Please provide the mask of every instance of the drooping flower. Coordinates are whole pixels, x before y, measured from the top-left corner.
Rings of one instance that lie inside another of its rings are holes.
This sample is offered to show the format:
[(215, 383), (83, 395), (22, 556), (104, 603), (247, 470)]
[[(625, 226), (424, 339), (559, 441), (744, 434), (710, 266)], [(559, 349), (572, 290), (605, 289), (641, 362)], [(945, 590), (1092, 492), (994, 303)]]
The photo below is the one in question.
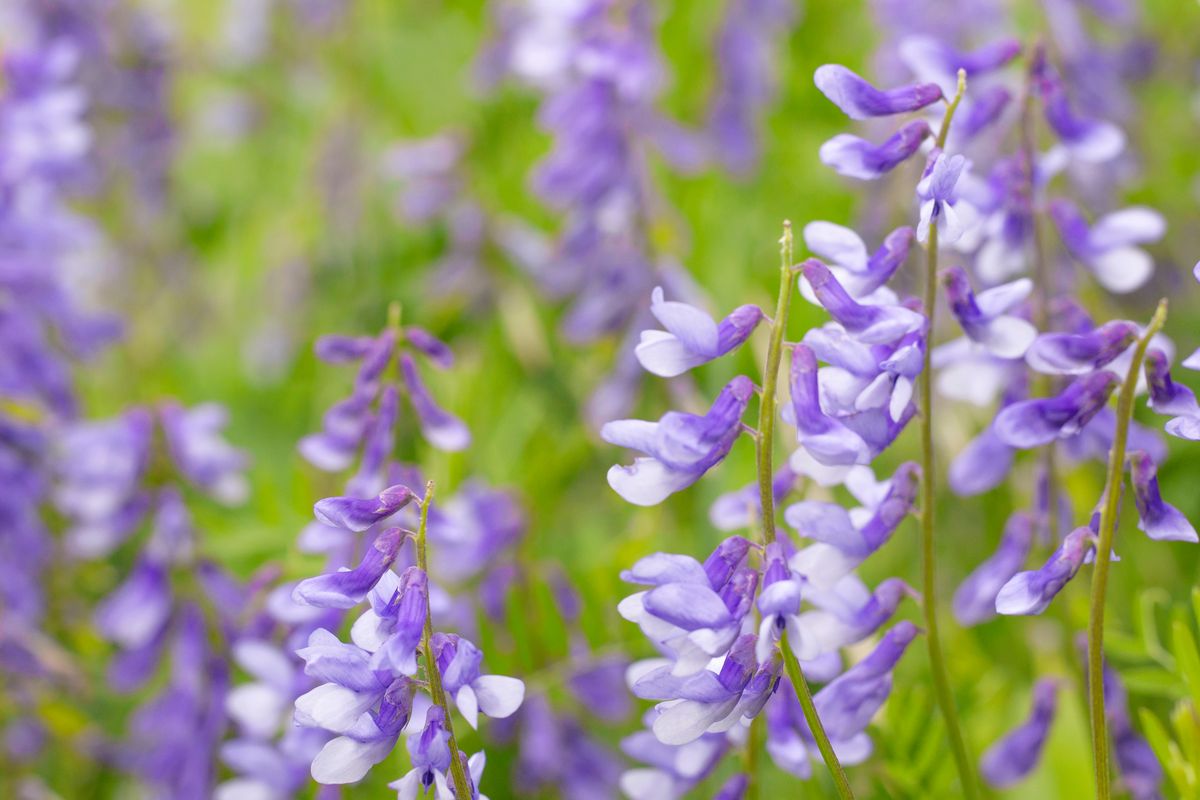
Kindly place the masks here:
[(1139, 518), (1138, 527), (1154, 540), (1198, 542), (1200, 538), (1192, 524), (1183, 513), (1162, 499), (1157, 480), (1157, 467), (1149, 455), (1141, 450), (1129, 453), (1132, 487)]
[(1024, 512), (1016, 512), (1009, 518), (996, 551), (967, 577), (955, 592), (953, 603), (954, 614), (962, 625), (974, 625), (992, 618), (996, 613), (996, 599), (1002, 588), (1020, 571), (1028, 556), (1033, 542), (1034, 526), (1032, 517)]
[(727, 385), (704, 416), (680, 412), (669, 412), (658, 421), (624, 420), (606, 423), (600, 433), (607, 442), (646, 453), (630, 466), (614, 466), (608, 471), (609, 485), (630, 503), (643, 506), (656, 505), (670, 495), (691, 485), (727, 455), (740, 431), (741, 420), (753, 391), (753, 385), (747, 377), (739, 376)]
[(1165, 221), (1157, 211), (1143, 207), (1133, 207), (1107, 214), (1090, 225), (1078, 208), (1065, 199), (1055, 199), (1049, 203), (1048, 210), (1068, 251), (1089, 269), (1104, 288), (1114, 293), (1123, 294), (1135, 291), (1148, 281), (1154, 270), (1154, 259), (1137, 245), (1155, 242), (1165, 233)]
[(1020, 572), (1007, 581), (997, 594), (995, 605), (997, 613), (1005, 615), (1028, 615), (1039, 614), (1047, 608), (1053, 599), (1075, 575), (1093, 548), (1094, 533), (1089, 527), (1079, 527), (1066, 536), (1058, 549), (1042, 567), (1034, 571)]
[(961, 267), (951, 267), (944, 275), (947, 297), (952, 312), (968, 338), (982, 345), (999, 358), (1014, 359), (1024, 355), (1037, 336), (1036, 328), (1029, 321), (1009, 313), (1030, 294), (1034, 285), (1029, 279), (1022, 279), (977, 293), (972, 291), (965, 272)]
[(457, 635), (438, 632), (433, 636), (431, 645), (435, 660), (442, 675), (444, 690), (452, 697), (459, 711), (472, 727), (478, 727), (478, 713), (497, 719), (507, 717), (514, 713), (524, 700), (525, 686), (521, 680), (506, 676), (481, 674), (482, 652), (470, 642)]
[(1025, 355), (1026, 361), (1033, 370), (1047, 374), (1062, 375), (1082, 375), (1104, 367), (1122, 355), (1138, 338), (1139, 330), (1137, 324), (1117, 319), (1085, 333), (1047, 333), (1039, 335)]
[(654, 289), (650, 311), (666, 330), (646, 330), (641, 333), (641, 340), (635, 351), (639, 361), (646, 370), (661, 377), (675, 377), (696, 366), (709, 362), (739, 347), (749, 336), (764, 316), (759, 306), (745, 305), (735, 309), (718, 324), (708, 314), (688, 304), (675, 301), (666, 301), (661, 286)]
[(1013, 785), (1028, 775), (1036, 766), (1040, 758), (1054, 718), (1057, 702), (1058, 681), (1054, 679), (1041, 679), (1035, 686), (1033, 708), (1029, 719), (992, 745), (983, 755), (980, 765), (981, 773), (990, 785), (996, 788), (1005, 788)]
[(935, 84), (927, 83), (880, 90), (842, 65), (828, 64), (818, 68), (814, 74), (814, 82), (819, 90), (851, 119), (859, 119), (900, 114), (919, 110), (943, 98), (942, 90)]
[(1027, 449), (1047, 444), (1057, 439), (1070, 437), (1080, 432), (1087, 423), (1101, 411), (1120, 379), (1111, 372), (1102, 370), (1076, 379), (1055, 397), (1020, 401), (1007, 406), (995, 418), (994, 429), (999, 439), (1007, 445), (1020, 449)]
[(874, 180), (881, 177), (914, 155), (923, 143), (933, 134), (928, 123), (922, 120), (916, 120), (906, 124), (881, 143), (877, 144), (851, 134), (838, 134), (824, 143), (818, 152), (822, 163), (844, 176), (861, 180)]
[(1154, 412), (1172, 417), (1165, 426), (1166, 432), (1177, 437), (1192, 440), (1200, 440), (1200, 407), (1192, 390), (1187, 387), (1172, 380), (1167, 355), (1159, 348), (1150, 348), (1146, 354), (1144, 369), (1150, 396), (1148, 405)]

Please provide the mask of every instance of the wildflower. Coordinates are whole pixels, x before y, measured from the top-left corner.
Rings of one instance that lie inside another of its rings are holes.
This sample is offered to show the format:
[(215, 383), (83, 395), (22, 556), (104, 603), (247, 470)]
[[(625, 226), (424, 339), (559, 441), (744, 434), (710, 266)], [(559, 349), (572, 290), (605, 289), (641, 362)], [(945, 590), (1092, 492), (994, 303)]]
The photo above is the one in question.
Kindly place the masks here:
[(1004, 408), (995, 418), (994, 429), (999, 439), (1007, 445), (1020, 449), (1026, 449), (1046, 444), (1059, 438), (1067, 438), (1080, 432), (1087, 423), (1101, 411), (1119, 380), (1112, 372), (1102, 370), (1076, 379), (1055, 397), (1016, 402)]
[(889, 90), (880, 90), (842, 65), (828, 64), (818, 68), (814, 74), (814, 83), (822, 93), (852, 119), (865, 119), (873, 117), (894, 115), (919, 110), (943, 98), (942, 90), (935, 84), (928, 83), (900, 87)]
[(1042, 567), (1034, 571), (1020, 572), (1007, 581), (997, 594), (995, 606), (997, 612), (1006, 615), (1026, 615), (1039, 614), (1047, 608), (1053, 599), (1075, 575), (1087, 556), (1092, 552), (1094, 533), (1089, 527), (1079, 527), (1066, 536), (1058, 549)]
[(967, 577), (955, 592), (953, 603), (955, 616), (962, 625), (974, 625), (992, 618), (996, 613), (996, 598), (1003, 587), (1021, 570), (1032, 546), (1034, 528), (1032, 516), (1023, 512), (1016, 512), (1009, 518), (996, 551)]
[(739, 347), (749, 336), (763, 317), (761, 309), (753, 305), (744, 305), (735, 309), (719, 323), (714, 322), (706, 313), (685, 303), (665, 300), (662, 288), (657, 286), (652, 296), (650, 311), (666, 330), (647, 330), (642, 332), (640, 342), (635, 351), (639, 361), (646, 370), (662, 377), (674, 377), (696, 366), (709, 362)]
[(1005, 788), (1013, 785), (1026, 776), (1035, 768), (1039, 760), (1055, 715), (1058, 685), (1055, 679), (1042, 679), (1035, 685), (1033, 710), (1028, 720), (995, 743), (984, 753), (980, 766), (981, 772), (989, 784), (996, 788)]
[(1200, 540), (1191, 522), (1177, 509), (1164, 501), (1160, 495), (1157, 478), (1157, 467), (1148, 454), (1142, 451), (1133, 451), (1128, 456), (1131, 471), (1133, 492), (1139, 518), (1138, 525), (1151, 539), (1160, 540), (1196, 542)]

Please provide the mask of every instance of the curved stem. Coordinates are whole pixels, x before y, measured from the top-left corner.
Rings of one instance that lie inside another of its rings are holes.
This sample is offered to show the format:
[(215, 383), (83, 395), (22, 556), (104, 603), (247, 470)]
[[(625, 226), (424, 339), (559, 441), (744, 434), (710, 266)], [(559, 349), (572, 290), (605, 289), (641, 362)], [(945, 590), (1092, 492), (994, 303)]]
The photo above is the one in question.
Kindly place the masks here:
[(1128, 432), (1140, 370), (1149, 342), (1165, 323), (1168, 303), (1165, 298), (1160, 301), (1155, 313), (1136, 346), (1131, 364), (1118, 396), (1115, 433), (1109, 460), (1091, 590), (1091, 605), (1088, 632), (1087, 670), (1091, 729), (1097, 799), (1106, 800), (1111, 797), (1109, 744), (1105, 708), (1103, 678), (1103, 633), (1106, 594), (1111, 553), (1118, 515)]
[[(433, 703), (441, 708), (444, 713), (445, 727), (448, 734), (448, 743), (451, 754), (451, 772), (456, 800), (472, 800), (469, 780), (457, 742), (440, 672), (433, 654), (431, 643), (433, 632), (430, 604), (427, 596), (425, 621), (422, 639), (422, 650), (424, 654), (429, 690)], [(427, 557), (427, 519), (434, 492), (434, 481), (428, 481), (421, 507), (420, 522), (415, 543), (418, 567), (428, 576)]]
[[(773, 483), (773, 436), (776, 412), (778, 375), (791, 300), (793, 279), (793, 234), (790, 221), (785, 221), (781, 245), (780, 286), (763, 381), (763, 388), (759, 411), (758, 435), (756, 439), (757, 477), (760, 494), (762, 535), (766, 544), (776, 540)], [(800, 665), (788, 643), (785, 632), (781, 640), (781, 647), (788, 675), (801, 705), (805, 719), (843, 800), (853, 800), (854, 796), (844, 771), (817, 714), (813, 699)]]
[[(937, 609), (937, 593), (934, 539), (936, 479), (932, 430), (933, 418), (932, 369), (931, 359), (938, 279), (938, 228), (935, 224), (930, 226), (927, 247), (927, 271), (924, 295), (925, 311), (928, 319), (927, 338), (923, 359), (923, 368), (919, 376), (921, 461), (922, 471), (920, 520), (921, 534), (923, 607), (926, 632), (925, 637), (930, 661), (936, 700), (944, 720), (964, 795), (969, 800), (980, 797), (972, 759), (962, 732), (941, 645)], [(965, 92), (965, 71), (959, 70), (957, 93), (947, 106), (936, 143), (939, 148), (944, 146), (954, 114)]]

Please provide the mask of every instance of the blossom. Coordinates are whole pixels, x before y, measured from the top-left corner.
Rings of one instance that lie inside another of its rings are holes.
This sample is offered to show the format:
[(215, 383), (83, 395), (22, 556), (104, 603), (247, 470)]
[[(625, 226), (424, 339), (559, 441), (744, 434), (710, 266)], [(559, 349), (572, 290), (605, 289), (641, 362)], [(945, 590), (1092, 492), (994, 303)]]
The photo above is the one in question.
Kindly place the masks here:
[(1158, 241), (1165, 232), (1165, 221), (1159, 213), (1146, 207), (1132, 207), (1107, 214), (1097, 219), (1090, 226), (1078, 208), (1065, 199), (1055, 199), (1049, 203), (1048, 210), (1068, 251), (1089, 269), (1104, 288), (1114, 293), (1123, 294), (1137, 290), (1148, 281), (1154, 270), (1153, 257), (1136, 245)]
[(1036, 87), (1041, 97), (1045, 119), (1071, 155), (1085, 162), (1094, 163), (1106, 162), (1120, 154), (1125, 145), (1125, 134), (1115, 125), (1109, 122), (1079, 115), (1071, 105), (1064, 83), (1046, 59), (1044, 51), (1038, 50), (1035, 61)]
[(1157, 348), (1150, 348), (1145, 355), (1144, 371), (1150, 395), (1148, 406), (1156, 413), (1173, 417), (1165, 426), (1166, 432), (1176, 437), (1193, 440), (1200, 440), (1200, 407), (1192, 390), (1172, 380), (1166, 353)]
[(904, 125), (895, 133), (877, 145), (865, 139), (849, 134), (839, 134), (826, 141), (819, 150), (819, 156), (822, 162), (843, 176), (864, 180), (873, 180), (881, 177), (915, 154), (923, 142), (933, 134), (929, 126), (924, 120), (915, 120)]
[(855, 339), (866, 344), (884, 344), (893, 342), (907, 334), (922, 330), (926, 323), (924, 315), (900, 305), (863, 305), (855, 301), (838, 281), (829, 268), (817, 259), (808, 259), (801, 266), (804, 278), (808, 283), (819, 302)]
[(688, 675), (703, 669), (711, 659), (727, 652), (742, 629), (742, 621), (750, 611), (758, 581), (758, 573), (743, 564), (751, 546), (748, 540), (735, 536), (724, 540), (702, 564), (686, 555), (658, 553), (642, 558), (621, 576), (623, 580), (654, 587), (624, 598), (617, 608), (624, 618), (637, 623), (652, 641), (674, 655), (672, 674)]
[(956, 590), (953, 600), (953, 607), (956, 618), (963, 625), (974, 625), (992, 618), (996, 613), (996, 598), (1001, 590), (1021, 569), (1030, 551), (1033, 540), (1034, 526), (1032, 517), (1024, 512), (1016, 512), (1009, 518), (996, 551), (970, 574)]
[(927, 83), (900, 87), (888, 90), (880, 90), (842, 65), (828, 64), (818, 68), (814, 74), (814, 83), (822, 93), (852, 119), (866, 119), (872, 117), (887, 116), (919, 110), (943, 98), (942, 90), (935, 84)]
[(936, 150), (931, 155), (922, 178), (915, 189), (921, 202), (920, 219), (917, 230), (918, 241), (928, 241), (930, 227), (937, 227), (943, 244), (953, 244), (959, 240), (974, 221), (974, 211), (965, 203), (959, 203), (958, 182), (968, 167), (967, 159), (959, 154), (951, 155)]
[(857, 576), (851, 574), (842, 578), (831, 588), (807, 593), (806, 600), (818, 608), (800, 613), (789, 631), (789, 639), (798, 658), (809, 661), (865, 639), (888, 621), (904, 597), (917, 597), (916, 592), (899, 578), (891, 578), (883, 581), (871, 593)]
[(1116, 319), (1085, 333), (1048, 333), (1039, 335), (1026, 354), (1026, 360), (1030, 367), (1039, 372), (1058, 375), (1083, 375), (1108, 365), (1124, 353), (1139, 337), (1139, 327), (1131, 322)]
[(674, 377), (694, 367), (715, 359), (739, 347), (749, 336), (763, 317), (761, 309), (753, 305), (744, 305), (735, 309), (719, 323), (714, 322), (706, 313), (685, 303), (665, 300), (662, 288), (658, 286), (653, 292), (650, 310), (666, 331), (646, 330), (641, 333), (641, 340), (635, 351), (639, 361), (648, 372), (664, 377)]
[(980, 765), (981, 773), (990, 785), (997, 788), (1009, 787), (1028, 775), (1036, 766), (1043, 750), (1056, 709), (1058, 682), (1053, 679), (1043, 679), (1036, 684), (1033, 691), (1034, 703), (1030, 718), (992, 745), (983, 755)]
[(1036, 328), (1025, 319), (1008, 313), (1028, 296), (1033, 287), (1031, 280), (1022, 279), (977, 293), (972, 291), (965, 272), (959, 267), (951, 267), (943, 276), (950, 308), (968, 338), (982, 345), (999, 358), (1021, 358), (1037, 336)]
[(990, 42), (973, 51), (960, 51), (938, 37), (921, 35), (907, 36), (899, 43), (899, 56), (919, 80), (936, 83), (946, 95), (955, 92), (958, 74), (961, 69), (969, 78), (993, 71), (1008, 64), (1020, 54), (1021, 48), (1020, 42), (1014, 39), (1004, 38)]
[[(452, 758), (461, 758), (461, 754), (451, 753), (449, 746), (449, 733), (445, 728), (445, 718), (443, 710), (436, 705), (427, 711), (423, 730), (408, 737), (407, 747), (414, 768), (389, 786), (397, 791), (398, 800), (413, 800), (433, 787), (438, 800), (451, 800), (456, 796), (451, 782), (448, 778)], [(475, 786), (482, 773), (485, 761), (482, 753), (474, 755), (467, 764), (469, 776), (472, 782), (469, 793), (473, 797), (479, 796)]]
[(435, 660), (442, 675), (444, 689), (451, 696), (460, 712), (472, 727), (477, 727), (479, 711), (492, 718), (510, 717), (520, 706), (525, 696), (525, 685), (520, 679), (498, 675), (481, 675), (482, 652), (470, 642), (457, 635), (438, 632), (433, 635), (431, 646)]
[(410, 565), (398, 579), (393, 571), (386, 570), (367, 596), (371, 604), (354, 623), (351, 630), (352, 642), (372, 654), (372, 664), (375, 669), (389, 669), (399, 674), (410, 676), (416, 673), (416, 650), (422, 636), (429, 600), (428, 577), (419, 567)]
[(741, 420), (753, 391), (753, 385), (747, 377), (739, 376), (727, 385), (704, 416), (670, 411), (657, 422), (623, 420), (606, 423), (601, 430), (601, 437), (609, 443), (634, 449), (646, 454), (627, 467), (618, 465), (608, 471), (608, 481), (611, 487), (626, 500), (636, 505), (656, 505), (670, 495), (691, 485), (727, 455), (740, 431)]
[(315, 516), (319, 521), (328, 526), (358, 532), (365, 531), (374, 525), (390, 517), (416, 499), (414, 493), (407, 487), (400, 484), (386, 488), (374, 498), (330, 497), (317, 502), (314, 507)]
[(1020, 572), (1007, 581), (997, 594), (995, 606), (997, 612), (1006, 615), (1026, 615), (1039, 614), (1047, 608), (1052, 600), (1075, 575), (1087, 556), (1093, 549), (1094, 532), (1089, 527), (1080, 527), (1068, 534), (1057, 550), (1042, 567), (1034, 571)]
[[(858, 234), (849, 228), (827, 221), (815, 221), (804, 225), (803, 236), (806, 246), (817, 256), (826, 260), (830, 271), (854, 298), (863, 299), (873, 294), (888, 281), (909, 255), (914, 238), (913, 230), (906, 226), (899, 227), (887, 235), (879, 248), (869, 255), (866, 246)], [(801, 284), (802, 292), (810, 287), (805, 283)]]
[(296, 602), (324, 608), (351, 608), (361, 602), (389, 569), (406, 539), (405, 533), (399, 528), (392, 528), (380, 534), (367, 548), (360, 565), (353, 569), (345, 569), (300, 581), (294, 589), (293, 596)]
[(1157, 478), (1157, 467), (1148, 454), (1142, 451), (1133, 451), (1128, 456), (1131, 472), (1133, 493), (1139, 516), (1138, 527), (1152, 539), (1160, 540), (1196, 542), (1200, 540), (1191, 522), (1177, 509), (1164, 501), (1160, 495)]
[(1119, 380), (1112, 372), (1102, 370), (1076, 379), (1055, 397), (1016, 402), (1004, 408), (995, 418), (994, 429), (999, 439), (1006, 444), (1019, 449), (1026, 449), (1046, 444), (1058, 438), (1065, 438), (1078, 434), (1086, 424), (1101, 411)]

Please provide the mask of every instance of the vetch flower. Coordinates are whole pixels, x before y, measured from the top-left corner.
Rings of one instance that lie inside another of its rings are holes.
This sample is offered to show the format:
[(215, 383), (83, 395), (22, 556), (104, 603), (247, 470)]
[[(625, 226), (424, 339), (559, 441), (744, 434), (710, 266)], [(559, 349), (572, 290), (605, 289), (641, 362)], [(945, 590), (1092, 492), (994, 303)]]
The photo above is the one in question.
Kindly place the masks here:
[(1033, 690), (1034, 699), (1033, 708), (1029, 719), (992, 745), (984, 754), (980, 763), (981, 773), (989, 784), (996, 788), (1006, 788), (1015, 784), (1028, 775), (1036, 766), (1041, 756), (1056, 711), (1058, 683), (1055, 679), (1043, 679), (1038, 681)]
[(1087, 333), (1047, 333), (1039, 335), (1025, 355), (1025, 359), (1031, 368), (1041, 373), (1057, 375), (1083, 375), (1106, 366), (1123, 354), (1139, 337), (1139, 327), (1134, 323), (1115, 319)]
[(928, 83), (881, 90), (842, 65), (828, 64), (820, 67), (814, 72), (814, 83), (822, 93), (852, 119), (865, 119), (873, 117), (888, 116), (919, 110), (942, 99), (944, 93), (937, 85)]
[[(914, 238), (914, 232), (910, 227), (902, 226), (888, 234), (879, 248), (873, 254), (868, 254), (866, 246), (859, 235), (849, 228), (826, 221), (815, 221), (807, 224), (803, 231), (804, 241), (809, 250), (827, 262), (830, 271), (850, 295), (860, 300), (868, 297), (884, 286), (909, 255)], [(802, 294), (810, 289), (807, 283), (801, 282)]]
[(1166, 433), (1183, 439), (1200, 440), (1200, 407), (1192, 390), (1172, 380), (1167, 356), (1161, 349), (1151, 348), (1145, 355), (1144, 370), (1150, 396), (1148, 405), (1156, 413), (1173, 417), (1165, 426)]
[(658, 422), (623, 420), (606, 423), (601, 430), (601, 437), (609, 443), (644, 452), (646, 457), (637, 458), (632, 466), (613, 466), (608, 473), (609, 485), (627, 501), (642, 506), (656, 505), (670, 495), (691, 485), (727, 455), (741, 428), (741, 420), (754, 389), (750, 379), (739, 375), (724, 388), (707, 414), (702, 416), (681, 412), (668, 412)]
[(468, 723), (474, 728), (478, 725), (478, 712), (493, 718), (504, 718), (514, 714), (525, 698), (525, 685), (520, 679), (498, 675), (481, 675), (482, 652), (469, 641), (457, 635), (438, 632), (433, 635), (431, 646), (435, 660), (442, 675), (444, 688)]
[(411, 405), (416, 413), (421, 430), (426, 439), (438, 449), (454, 452), (464, 450), (470, 444), (470, 432), (462, 421), (436, 404), (420, 377), (415, 362), (409, 354), (405, 353), (400, 356), (401, 372)]
[(1157, 467), (1149, 455), (1141, 451), (1133, 451), (1128, 456), (1131, 471), (1133, 492), (1139, 518), (1138, 527), (1154, 540), (1199, 542), (1200, 538), (1192, 524), (1183, 513), (1162, 499), (1157, 480)]
[(999, 439), (1007, 445), (1020, 449), (1027, 449), (1040, 446), (1060, 438), (1067, 438), (1079, 433), (1088, 422), (1102, 410), (1119, 380), (1112, 372), (1102, 370), (1076, 379), (1055, 397), (1016, 402), (1004, 408), (995, 418), (994, 429)]
[(391, 567), (406, 539), (406, 534), (401, 528), (391, 528), (381, 534), (368, 546), (361, 562), (357, 568), (341, 570), (300, 581), (292, 592), (295, 602), (323, 608), (352, 608), (363, 600)]
[(1164, 236), (1166, 224), (1162, 216), (1151, 208), (1133, 207), (1103, 215), (1090, 225), (1076, 206), (1064, 199), (1056, 199), (1049, 203), (1048, 210), (1068, 251), (1089, 269), (1104, 288), (1111, 292), (1122, 294), (1132, 292), (1143, 286), (1153, 273), (1154, 261), (1151, 255), (1135, 245), (1155, 242)]
[(900, 305), (875, 306), (858, 304), (823, 263), (816, 259), (808, 259), (801, 265), (804, 277), (822, 306), (829, 312), (831, 316), (859, 341), (868, 344), (885, 344), (893, 342), (906, 335), (923, 329), (927, 321), (922, 314)]
[(872, 593), (856, 575), (848, 574), (829, 589), (816, 589), (807, 593), (805, 599), (817, 608), (799, 614), (794, 623), (789, 625), (789, 640), (797, 657), (804, 661), (810, 661), (865, 639), (889, 620), (904, 597), (917, 597), (916, 592), (903, 581), (897, 578), (883, 580)]
[(1016, 512), (1009, 518), (996, 551), (970, 574), (956, 590), (953, 600), (953, 610), (960, 624), (967, 626), (978, 624), (996, 616), (996, 599), (1002, 588), (1020, 571), (1028, 556), (1033, 542), (1034, 526), (1032, 517), (1024, 512)]
[(923, 176), (916, 188), (917, 195), (921, 202), (920, 219), (917, 230), (917, 238), (921, 243), (928, 240), (930, 227), (938, 227), (941, 244), (955, 244), (974, 221), (974, 210), (959, 202), (958, 183), (968, 165), (966, 158), (959, 154), (951, 155), (937, 150), (931, 155)]
[(960, 51), (941, 38), (923, 35), (906, 36), (900, 43), (898, 49), (899, 57), (918, 79), (939, 85), (945, 95), (952, 95), (956, 88), (959, 70), (964, 71), (969, 78), (996, 70), (1008, 64), (1020, 54), (1021, 46), (1019, 40), (1008, 38), (998, 39), (972, 51)]
[(996, 598), (995, 606), (997, 613), (1007, 615), (1028, 615), (1039, 614), (1047, 608), (1053, 599), (1075, 575), (1093, 549), (1094, 532), (1089, 527), (1079, 527), (1066, 536), (1058, 549), (1042, 567), (1033, 571), (1021, 572), (1012, 577), (1000, 590)]
[(1022, 279), (976, 293), (972, 291), (965, 271), (960, 267), (951, 267), (943, 276), (950, 308), (968, 338), (982, 345), (998, 357), (1009, 359), (1021, 358), (1037, 336), (1037, 330), (1029, 321), (1009, 313), (1029, 295), (1033, 287), (1031, 280)]
[(735, 309), (718, 324), (708, 314), (686, 303), (665, 300), (663, 289), (657, 286), (652, 295), (650, 311), (666, 330), (644, 330), (635, 351), (639, 361), (646, 370), (661, 377), (675, 377), (696, 366), (706, 363), (726, 354), (740, 346), (751, 334), (763, 317), (762, 309), (754, 305), (744, 305)]
[(920, 469), (915, 463), (908, 462), (899, 466), (888, 484), (887, 491), (876, 507), (857, 511), (853, 515), (838, 504), (810, 501), (794, 504), (785, 511), (785, 520), (804, 537), (814, 539), (815, 543), (800, 550), (790, 560), (790, 567), (819, 589), (830, 589), (869, 555), (880, 548), (912, 510), (919, 485)]
[(793, 416), (797, 431), (798, 442), (803, 450), (820, 464), (828, 466), (845, 466), (869, 463), (873, 453), (863, 437), (835, 418), (828, 415), (821, 409), (818, 379), (818, 367), (815, 354), (807, 345), (794, 346), (791, 365), (791, 395)]
[(885, 140), (877, 145), (863, 138), (849, 134), (839, 134), (826, 141), (819, 150), (819, 157), (824, 164), (843, 176), (863, 180), (873, 180), (878, 179), (915, 154), (926, 139), (933, 135), (927, 121), (915, 120), (906, 124)]
[(416, 673), (416, 650), (422, 637), (429, 599), (428, 577), (419, 567), (411, 566), (399, 578), (388, 569), (367, 595), (371, 605), (354, 623), (351, 629), (351, 639), (358, 646), (372, 654), (371, 662), (374, 669), (390, 669), (399, 674), (410, 676)]
[(331, 497), (318, 501), (313, 508), (317, 520), (326, 525), (350, 531), (361, 532), (393, 515), (417, 498), (407, 486), (395, 485), (383, 490), (377, 497), (362, 499), (351, 497)]
[(1036, 86), (1042, 99), (1044, 116), (1047, 122), (1071, 155), (1082, 161), (1090, 163), (1100, 163), (1108, 161), (1120, 154), (1125, 146), (1125, 137), (1120, 128), (1109, 122), (1079, 115), (1072, 107), (1064, 83), (1049, 63), (1043, 51), (1039, 50), (1035, 61)]

